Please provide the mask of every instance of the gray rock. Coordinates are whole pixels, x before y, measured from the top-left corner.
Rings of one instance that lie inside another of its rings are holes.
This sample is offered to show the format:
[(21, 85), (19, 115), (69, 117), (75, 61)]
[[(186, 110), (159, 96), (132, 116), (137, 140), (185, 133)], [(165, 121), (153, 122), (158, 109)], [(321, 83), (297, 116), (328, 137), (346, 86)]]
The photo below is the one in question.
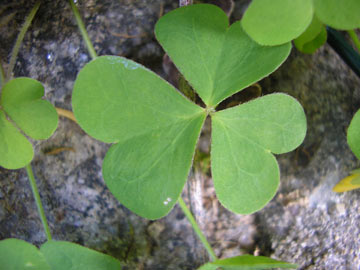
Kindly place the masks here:
[(339, 58), (332, 49), (326, 45), (313, 55), (306, 56), (294, 51), (289, 60), (274, 75), (263, 82), (264, 88), (270, 91), (277, 89), (287, 92), (299, 99), (303, 106), (307, 115), (308, 131), (307, 136), (302, 146), (294, 153), (284, 155), (279, 158), (282, 170), (282, 182), (279, 193), (272, 202), (260, 212), (256, 214), (258, 222), (261, 226), (263, 235), (274, 256), (286, 260), (290, 260), (299, 264), (301, 269), (347, 269), (356, 270), (360, 269), (360, 243), (355, 239), (359, 231), (359, 195), (359, 190), (338, 194), (332, 191), (333, 186), (341, 179), (348, 175), (351, 170), (359, 166), (359, 162), (351, 152), (346, 142), (346, 130), (354, 114), (359, 108), (360, 80)]
[[(183, 195), (193, 208), (199, 223), (219, 256), (224, 257), (248, 253), (265, 255), (299, 264), (299, 269), (360, 269), (360, 245), (357, 239), (360, 230), (359, 205), (359, 190), (340, 194), (332, 193), (332, 187), (351, 170), (359, 166), (359, 161), (353, 156), (346, 143), (346, 129), (354, 113), (360, 106), (360, 81), (327, 45), (313, 55), (303, 55), (294, 50), (287, 62), (276, 73), (260, 82), (264, 94), (276, 91), (289, 93), (301, 102), (307, 114), (308, 133), (304, 143), (294, 152), (279, 156), (282, 177), (279, 191), (274, 199), (261, 211), (249, 216), (236, 215), (224, 209), (217, 201), (209, 174), (193, 174)], [(52, 234), (55, 239), (72, 241), (109, 254), (126, 262), (126, 269), (194, 269), (209, 259), (180, 209), (176, 206), (168, 216), (157, 221), (148, 221), (133, 214), (119, 203), (106, 188), (101, 175), (101, 165), (108, 146), (87, 136), (74, 122), (61, 118), (56, 132), (49, 140), (36, 143), (36, 155), (32, 164)], [(15, 67), (14, 76), (28, 76), (43, 82), (46, 90), (46, 98), (59, 107), (71, 110), (71, 91), (77, 73), (90, 59), (69, 7), (66, 1), (44, 1), (29, 31), (26, 35)], [(177, 1), (164, 0), (152, 1), (94, 1), (79, 1), (78, 5), (98, 55), (109, 54), (121, 55), (133, 59), (162, 74), (161, 66), (162, 52), (153, 35), (153, 27), (163, 6), (165, 12), (177, 7)], [(16, 237), (38, 245), (46, 241), (24, 169), (11, 171), (0, 168), (0, 239)], [(2, 1), (0, 16), (9, 18), (0, 29), (0, 57), (5, 68), (20, 25), (35, 1), (17, 1)], [(199, 146), (205, 151), (209, 148), (210, 125), (204, 128)], [(238, 1), (232, 19), (240, 19), (244, 6), (250, 1)], [(66, 151), (53, 155), (45, 154), (48, 150), (66, 146)]]

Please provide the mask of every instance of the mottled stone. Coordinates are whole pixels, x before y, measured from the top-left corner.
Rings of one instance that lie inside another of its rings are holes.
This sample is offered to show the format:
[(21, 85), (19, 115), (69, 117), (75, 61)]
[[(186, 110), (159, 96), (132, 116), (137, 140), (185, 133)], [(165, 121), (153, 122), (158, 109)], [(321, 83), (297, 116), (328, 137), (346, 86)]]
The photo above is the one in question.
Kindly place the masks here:
[(306, 139), (297, 151), (279, 157), (282, 174), (282, 182), (278, 194), (272, 202), (256, 215), (262, 229), (261, 233), (271, 247), (265, 254), (298, 263), (301, 269), (347, 269), (356, 270), (360, 269), (360, 244), (354, 240), (359, 233), (360, 218), (359, 214), (360, 194), (358, 190), (353, 191), (342, 194), (337, 194), (332, 191), (333, 186), (353, 169), (359, 166), (359, 162), (351, 152), (346, 142), (346, 130), (353, 115), (360, 106), (360, 80), (342, 61), (329, 46), (326, 45), (313, 55), (303, 55), (298, 52), (294, 51), (288, 61), (272, 76), (266, 79), (262, 83), (265, 92), (284, 91), (298, 98), (304, 107), (307, 116), (308, 128)]
[[(353, 156), (346, 143), (346, 130), (353, 115), (360, 106), (360, 81), (327, 44), (313, 55), (304, 55), (293, 50), (291, 56), (279, 70), (260, 83), (263, 94), (274, 92), (286, 92), (299, 99), (305, 110), (309, 126), (305, 142), (294, 152), (279, 156), (282, 178), (278, 194), (263, 210), (248, 217), (230, 213), (219, 204), (215, 195), (210, 173), (193, 172), (183, 195), (194, 211), (200, 226), (204, 231), (218, 256), (225, 257), (248, 253), (265, 255), (297, 263), (301, 269), (339, 269), (360, 270), (360, 244), (356, 239), (360, 232), (359, 201), (359, 190), (340, 194), (332, 193), (332, 187), (352, 169), (359, 167), (359, 161)], [(48, 141), (36, 142), (36, 154), (32, 164), (50, 227), (55, 239), (73, 241), (109, 254), (126, 262), (126, 269), (194, 269), (209, 259), (178, 205), (166, 218), (155, 221), (148, 221), (133, 214), (119, 203), (107, 189), (102, 178), (101, 164), (109, 145), (97, 141), (88, 136), (74, 122), (61, 118), (56, 132)], [(71, 110), (71, 91), (77, 72), (91, 59), (79, 32), (67, 1), (49, 1), (43, 2), (25, 38), (15, 67), (14, 76), (28, 76), (44, 82), (47, 99), (59, 107)], [(95, 1), (78, 1), (78, 5), (91, 39), (99, 55), (107, 54), (122, 55), (138, 61), (162, 75), (162, 50), (154, 38), (153, 31), (154, 25), (160, 14), (176, 7), (177, 1), (163, 0), (151, 1), (141, 0)], [(0, 239), (17, 237), (38, 245), (46, 241), (28, 182), (25, 170), (10, 171), (0, 168)], [(3, 0), (0, 9), (0, 41), (0, 57), (5, 68), (21, 23), (35, 2)], [(211, 124), (207, 122), (203, 130), (199, 146), (203, 152), (209, 151)], [(236, 1), (232, 20), (240, 19), (248, 0)], [(50, 150), (64, 146), (66, 150), (55, 155), (45, 154)]]

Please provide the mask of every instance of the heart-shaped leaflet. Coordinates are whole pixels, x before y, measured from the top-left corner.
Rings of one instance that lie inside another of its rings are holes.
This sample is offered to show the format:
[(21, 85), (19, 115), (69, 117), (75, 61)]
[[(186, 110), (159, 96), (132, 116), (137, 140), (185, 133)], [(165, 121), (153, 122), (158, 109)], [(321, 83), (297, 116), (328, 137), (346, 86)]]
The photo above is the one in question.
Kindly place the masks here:
[(0, 269), (13, 270), (51, 270), (68, 270), (72, 269), (81, 270), (97, 270), (101, 269), (112, 270), (121, 270), (121, 263), (113, 257), (79, 245), (74, 243), (63, 241), (48, 241), (41, 246), (40, 250), (31, 244), (19, 239), (9, 238), (11, 239), (0, 240)]
[(334, 28), (344, 30), (348, 30), (355, 29), (360, 27), (360, 21), (359, 17), (360, 11), (360, 0), (344, 0), (340, 1), (336, 0), (314, 0), (314, 4), (315, 12), (319, 19), (324, 23)]
[(19, 239), (9, 238), (11, 239), (5, 239), (0, 241), (0, 261), (1, 269), (22, 270), (34, 269), (39, 270), (51, 270), (44, 256), (39, 250), (36, 246), (31, 245), (31, 244)]
[(360, 110), (358, 110), (355, 114), (348, 128), (347, 135), (347, 141), (350, 148), (354, 154), (359, 160), (360, 158)]
[(291, 48), (290, 42), (280, 46), (261, 46), (248, 37), (244, 32), (239, 20), (230, 26), (226, 15), (219, 7), (212, 5), (203, 4), (183, 7), (170, 12), (161, 18), (156, 24), (155, 33), (159, 42), (189, 83), (190, 83), (208, 107), (214, 107), (223, 100), (268, 75), (278, 68), (289, 55)]
[(148, 69), (132, 61), (121, 57), (111, 56), (101, 56), (87, 64), (79, 73), (75, 83), (72, 100), (74, 114), (81, 127), (93, 137), (102, 141), (116, 143), (109, 150), (103, 162), (103, 176), (107, 185), (116, 198), (129, 209), (141, 216), (151, 219), (159, 218), (167, 214), (175, 204), (181, 192), (189, 172), (197, 141), (206, 113), (204, 109), (190, 102), (170, 85)]
[(257, 270), (262, 269), (260, 270), (279, 268), (296, 268), (299, 266), (285, 262), (272, 259), (267, 257), (260, 256), (244, 255), (233, 257), (230, 258), (220, 259), (207, 263), (201, 266), (198, 270), (217, 270), (220, 268), (225, 270), (236, 269), (244, 269), (242, 270), (248, 269)]
[(244, 29), (249, 35), (253, 39), (260, 44), (273, 46), (288, 42), (300, 36), (309, 25), (313, 17), (313, 0), (252, 0), (242, 19), (242, 25)]
[[(216, 193), (221, 203), (227, 208), (237, 213), (249, 214), (261, 209), (273, 198), (278, 187), (280, 174), (276, 159), (272, 153), (279, 154), (291, 151), (303, 141), (306, 131), (306, 122), (303, 109), (295, 99), (285, 94), (271, 94), (232, 108), (217, 112), (212, 115), (212, 148), (211, 155), (213, 179)], [(229, 153), (224, 156), (223, 152)]]
[[(33, 79), (21, 77), (12, 80), (6, 83), (3, 88), (0, 103), (0, 165), (8, 169), (17, 169), (25, 166), (30, 163), (34, 155), (32, 145), (20, 131), (20, 130), (33, 139), (46, 139), (50, 137), (56, 129), (58, 121), (58, 116), (56, 111), (49, 101), (41, 99), (44, 95), (44, 88), (41, 83)], [(13, 122), (8, 121), (6, 116), (10, 118)]]

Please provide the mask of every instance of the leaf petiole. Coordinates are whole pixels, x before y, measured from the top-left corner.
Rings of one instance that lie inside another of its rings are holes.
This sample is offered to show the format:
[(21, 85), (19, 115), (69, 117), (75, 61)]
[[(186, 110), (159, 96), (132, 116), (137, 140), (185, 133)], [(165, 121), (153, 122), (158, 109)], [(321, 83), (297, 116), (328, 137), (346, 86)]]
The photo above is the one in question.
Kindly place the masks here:
[(93, 59), (97, 57), (96, 51), (95, 50), (89, 37), (84, 24), (81, 18), (81, 16), (73, 0), (69, 0), (70, 5), (77, 22), (78, 26), (78, 27), (85, 42), (88, 50), (90, 54)]
[(76, 124), (77, 122), (74, 115), (71, 111), (56, 107), (57, 108), (55, 108), (59, 116), (62, 116), (67, 118), (75, 122)]
[(21, 45), (24, 38), (25, 34), (30, 26), (32, 21), (35, 16), (36, 13), (40, 6), (41, 1), (37, 1), (30, 13), (26, 19), (17, 37), (17, 39), (12, 51), (10, 60), (6, 75), (5, 77), (6, 81), (10, 80), (15, 64), (18, 53)]
[(214, 261), (218, 259), (214, 251), (211, 246), (207, 240), (205, 236), (199, 227), (195, 219), (183, 200), (180, 195), (178, 201), (179, 205), (187, 218), (189, 221), (195, 232), (204, 246), (208, 253), (212, 261)]
[(360, 53), (360, 41), (355, 31), (353, 30), (349, 30), (347, 31), (350, 37), (354, 43), (359, 53)]
[(5, 83), (5, 74), (2, 64), (1, 57), (0, 60), (0, 94), (1, 92), (2, 85)]
[(51, 232), (50, 231), (43, 207), (39, 193), (36, 183), (31, 164), (29, 164), (25, 167), (28, 175), (29, 180), (32, 190), (33, 194), (37, 207), (40, 217), (42, 223), (45, 231), (46, 236), (48, 241), (52, 240)]

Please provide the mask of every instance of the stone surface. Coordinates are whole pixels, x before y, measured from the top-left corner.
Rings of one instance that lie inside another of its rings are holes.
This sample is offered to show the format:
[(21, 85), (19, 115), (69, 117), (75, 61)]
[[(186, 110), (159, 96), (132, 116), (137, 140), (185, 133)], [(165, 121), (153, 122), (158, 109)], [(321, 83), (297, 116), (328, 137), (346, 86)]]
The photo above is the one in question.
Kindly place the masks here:
[(307, 115), (308, 125), (308, 133), (303, 145), (294, 153), (280, 157), (282, 172), (282, 183), (278, 195), (267, 207), (257, 214), (257, 218), (262, 227), (262, 234), (267, 237), (272, 251), (276, 257), (292, 259), (300, 264), (300, 269), (360, 269), (360, 243), (354, 239), (359, 232), (359, 194), (359, 190), (352, 191), (342, 194), (337, 194), (332, 191), (332, 187), (351, 170), (359, 166), (359, 162), (350, 151), (346, 143), (346, 130), (352, 117), (360, 106), (360, 80), (344, 64), (340, 58), (326, 45), (313, 55), (305, 56), (297, 52), (293, 53), (289, 61), (270, 78), (263, 82), (264, 88), (269, 90), (280, 89), (298, 98), (304, 107)]
[[(333, 51), (326, 45), (313, 55), (303, 55), (294, 50), (285, 64), (271, 76), (260, 82), (263, 94), (276, 91), (289, 93), (299, 99), (305, 109), (309, 127), (305, 142), (296, 151), (278, 157), (281, 169), (281, 186), (275, 198), (261, 212), (248, 216), (242, 216), (231, 213), (223, 208), (216, 199), (210, 173), (193, 172), (183, 195), (191, 205), (201, 226), (219, 257), (225, 257), (248, 253), (265, 255), (297, 263), (300, 269), (339, 269), (360, 270), (360, 244), (357, 238), (360, 232), (360, 191), (353, 191), (342, 194), (332, 193), (332, 187), (352, 169), (359, 167), (359, 161), (353, 156), (346, 143), (346, 129), (354, 113), (360, 106), (360, 81)], [(178, 206), (166, 217), (157, 221), (148, 221), (136, 216), (117, 202), (105, 186), (101, 174), (101, 163), (109, 145), (98, 142), (85, 134), (76, 124), (62, 117), (56, 132), (49, 140), (36, 143), (36, 155), (32, 164), (52, 233), (55, 239), (72, 241), (110, 254), (126, 262), (126, 269), (194, 269), (209, 259)], [(15, 67), (14, 76), (29, 76), (44, 83), (47, 98), (58, 107), (71, 109), (71, 91), (77, 73), (90, 59), (69, 7), (67, 1), (44, 1), (25, 38)], [(162, 74), (162, 52), (153, 35), (153, 27), (160, 14), (176, 7), (177, 1), (164, 0), (152, 1), (139, 0), (99, 1), (79, 1), (78, 5), (96, 50), (100, 55), (109, 54), (122, 55), (133, 59)], [(0, 168), (0, 239), (15, 237), (40, 245), (45, 239), (25, 170), (10, 171)], [(0, 18), (11, 18), (0, 20), (0, 57), (5, 68), (17, 34), (17, 30), (35, 2), (3, 0), (0, 9)], [(209, 150), (210, 126), (208, 122), (203, 131), (199, 145), (204, 152)], [(248, 0), (236, 2), (232, 20), (240, 19)], [(64, 146), (64, 150), (54, 156), (45, 153)], [(234, 95), (233, 102), (240, 97)]]

